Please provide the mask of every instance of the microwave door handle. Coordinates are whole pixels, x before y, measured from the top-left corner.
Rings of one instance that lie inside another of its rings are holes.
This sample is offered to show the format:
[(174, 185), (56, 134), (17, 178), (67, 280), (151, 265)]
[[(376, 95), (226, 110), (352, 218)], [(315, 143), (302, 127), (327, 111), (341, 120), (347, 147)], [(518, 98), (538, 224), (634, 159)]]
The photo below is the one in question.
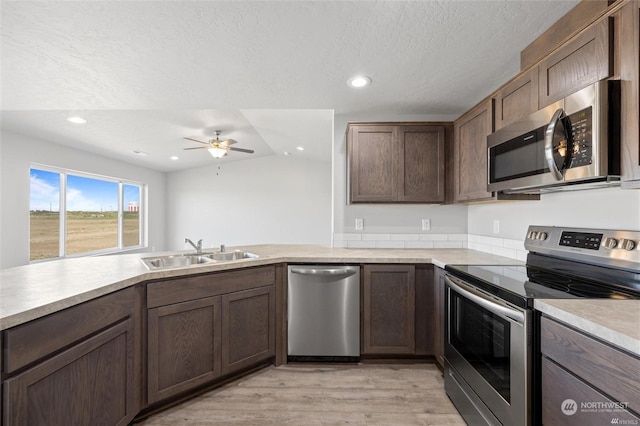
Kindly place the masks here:
[(553, 140), (557, 125), (564, 116), (564, 110), (560, 108), (555, 111), (555, 112), (550, 122), (547, 126), (545, 134), (545, 146), (544, 151), (546, 160), (551, 174), (557, 180), (562, 180), (563, 176), (554, 159), (553, 150), (554, 152)]
[(465, 297), (496, 315), (509, 321), (514, 322), (519, 325), (524, 325), (525, 319), (524, 313), (489, 300), (484, 297), (479, 293), (470, 288), (463, 288), (461, 283), (454, 283), (449, 277), (445, 276), (445, 280), (450, 288), (461, 295)]

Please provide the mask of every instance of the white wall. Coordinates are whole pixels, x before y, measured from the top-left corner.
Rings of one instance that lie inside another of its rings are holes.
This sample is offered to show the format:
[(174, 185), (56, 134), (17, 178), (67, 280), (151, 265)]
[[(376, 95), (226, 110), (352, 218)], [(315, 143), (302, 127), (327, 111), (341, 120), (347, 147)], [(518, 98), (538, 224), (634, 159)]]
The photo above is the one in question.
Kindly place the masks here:
[[(296, 155), (290, 156), (276, 155), (226, 163), (212, 161), (211, 166), (170, 173), (167, 180), (167, 246), (171, 251), (191, 248), (183, 242), (186, 237), (195, 242), (202, 238), (204, 248), (217, 247), (221, 244), (229, 246), (253, 244), (284, 243), (329, 245), (331, 234), (331, 161), (312, 161)], [(216, 168), (221, 163), (221, 169)]]
[(158, 250), (164, 249), (165, 209), (165, 174), (163, 173), (81, 151), (64, 146), (6, 131), (0, 133), (0, 268), (23, 265), (29, 263), (29, 202), (30, 180), (29, 170), (32, 163), (36, 163), (85, 172), (116, 177), (146, 183), (148, 187), (148, 235), (149, 247), (154, 246)]
[[(545, 194), (541, 194), (541, 200), (477, 205), (468, 206), (468, 233), (472, 234), (512, 239), (523, 241), (526, 234), (527, 226), (531, 224), (540, 225), (554, 225), (558, 226), (634, 230), (640, 230), (640, 190), (625, 190), (617, 188)], [(500, 234), (493, 233), (493, 220), (500, 220)]]
[[(460, 205), (449, 206), (421, 204), (409, 204), (405, 205), (397, 204), (347, 204), (347, 184), (346, 127), (349, 122), (386, 122), (433, 121), (453, 121), (456, 117), (450, 116), (398, 115), (389, 114), (385, 115), (348, 116), (342, 115), (335, 115), (334, 158), (334, 228), (335, 234), (359, 232), (365, 234), (392, 233), (431, 233), (438, 234), (449, 233), (454, 234), (467, 232), (467, 207)], [(423, 218), (431, 219), (431, 231), (425, 232), (421, 231), (421, 222)], [(355, 231), (355, 218), (364, 218), (364, 231)]]

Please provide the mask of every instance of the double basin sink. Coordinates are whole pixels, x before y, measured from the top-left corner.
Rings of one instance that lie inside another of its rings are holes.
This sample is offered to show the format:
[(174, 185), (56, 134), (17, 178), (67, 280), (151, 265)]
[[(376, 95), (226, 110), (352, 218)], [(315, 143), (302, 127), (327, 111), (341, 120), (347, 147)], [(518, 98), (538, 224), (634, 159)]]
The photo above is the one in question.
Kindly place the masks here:
[(245, 259), (254, 259), (260, 257), (256, 254), (244, 251), (232, 251), (230, 252), (200, 253), (179, 254), (144, 258), (141, 259), (145, 266), (151, 270), (165, 269), (172, 268), (183, 267), (221, 262), (233, 261)]

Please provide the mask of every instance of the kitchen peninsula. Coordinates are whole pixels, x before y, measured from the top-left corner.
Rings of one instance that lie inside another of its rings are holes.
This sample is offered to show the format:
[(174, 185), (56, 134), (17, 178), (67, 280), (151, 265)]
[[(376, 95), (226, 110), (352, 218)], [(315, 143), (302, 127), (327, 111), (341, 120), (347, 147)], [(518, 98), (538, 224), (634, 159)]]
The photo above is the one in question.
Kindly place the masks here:
[[(150, 254), (132, 254), (60, 260), (0, 270), (0, 326), (2, 333), (3, 425), (20, 424), (29, 414), (29, 387), (36, 383), (45, 383), (54, 374), (82, 374), (81, 362), (89, 362), (91, 371), (106, 371), (102, 392), (119, 392), (126, 397), (121, 401), (103, 400), (99, 409), (114, 415), (111, 424), (127, 424), (138, 415), (159, 410), (172, 401), (232, 380), (250, 371), (269, 365), (286, 363), (286, 264), (298, 263), (393, 264), (412, 265), (426, 277), (422, 290), (431, 304), (434, 300), (433, 273), (448, 264), (477, 264), (510, 265), (522, 263), (511, 259), (468, 249), (352, 249), (302, 245), (258, 245), (232, 248), (257, 254), (256, 258), (153, 271), (147, 269), (140, 260)], [(545, 305), (540, 301), (545, 314), (572, 325), (636, 355), (640, 355), (640, 332), (634, 325), (640, 311), (640, 301), (626, 301), (617, 312), (628, 311), (627, 319), (613, 322), (595, 320), (596, 303), (610, 304), (616, 301), (584, 301), (590, 308), (589, 318), (581, 321), (583, 303)], [(214, 351), (208, 354), (211, 366), (187, 353), (170, 360), (158, 358), (153, 348), (166, 344), (193, 349), (200, 355), (202, 336), (193, 337), (200, 332), (215, 335)], [(160, 367), (166, 362), (207, 367), (208, 371), (192, 372), (186, 367), (176, 373)], [(438, 322), (433, 321), (416, 322), (416, 340), (424, 327), (435, 328)], [(65, 417), (73, 404), (65, 400), (55, 412)], [(167, 323), (162, 321), (178, 313), (180, 321)], [(91, 419), (91, 413), (78, 413), (82, 420)], [(81, 389), (89, 384), (74, 376)], [(427, 346), (427, 358), (431, 358), (433, 346)], [(253, 347), (256, 341), (265, 343)], [(595, 322), (598, 327), (587, 327)]]

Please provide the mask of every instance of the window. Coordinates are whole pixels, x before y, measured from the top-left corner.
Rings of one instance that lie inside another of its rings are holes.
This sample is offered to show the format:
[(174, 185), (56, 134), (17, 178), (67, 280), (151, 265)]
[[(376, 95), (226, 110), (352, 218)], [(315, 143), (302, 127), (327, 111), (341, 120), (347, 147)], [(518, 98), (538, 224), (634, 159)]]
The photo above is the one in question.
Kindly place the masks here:
[(33, 167), (30, 170), (30, 261), (80, 255), (113, 252), (142, 246), (143, 215), (142, 197), (144, 185), (112, 178), (101, 177), (60, 169)]

